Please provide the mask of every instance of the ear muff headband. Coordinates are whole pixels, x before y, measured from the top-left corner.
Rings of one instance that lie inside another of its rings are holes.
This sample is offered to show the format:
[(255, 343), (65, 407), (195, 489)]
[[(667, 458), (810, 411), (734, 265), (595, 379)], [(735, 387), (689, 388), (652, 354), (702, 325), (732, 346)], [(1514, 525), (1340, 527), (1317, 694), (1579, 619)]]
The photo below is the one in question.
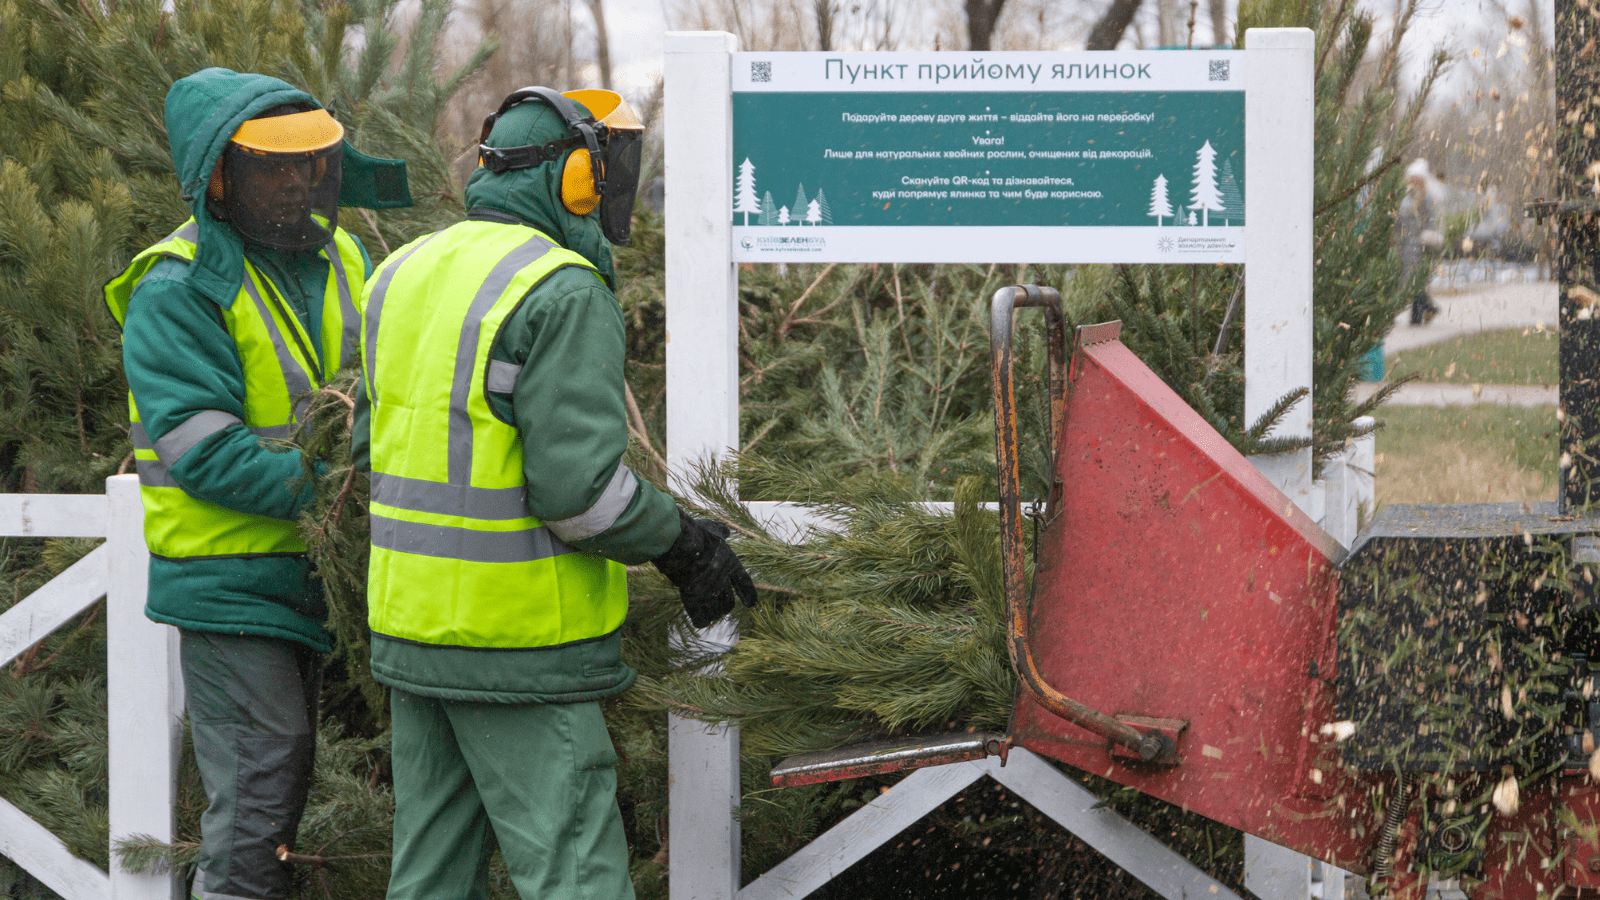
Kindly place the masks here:
[[(598, 205), (606, 187), (604, 167), (596, 119), (579, 112), (578, 107), (569, 99), (548, 87), (532, 86), (518, 90), (507, 96), (495, 113), (485, 118), (480, 134), (480, 164), (496, 174), (515, 169), (528, 168), (558, 159), (570, 146), (581, 148), (571, 154), (563, 168), (561, 186), (561, 201), (566, 209), (576, 215), (586, 215)], [(491, 148), (486, 143), (494, 125), (501, 116), (514, 107), (529, 101), (545, 103), (561, 114), (572, 136), (538, 145), (510, 148)]]

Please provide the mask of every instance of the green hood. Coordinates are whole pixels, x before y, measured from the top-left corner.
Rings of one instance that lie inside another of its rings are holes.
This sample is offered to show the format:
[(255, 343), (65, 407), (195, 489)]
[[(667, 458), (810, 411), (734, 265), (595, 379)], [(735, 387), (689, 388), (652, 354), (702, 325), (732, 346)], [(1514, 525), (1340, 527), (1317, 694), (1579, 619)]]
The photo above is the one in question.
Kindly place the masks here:
[[(289, 102), (305, 102), (321, 107), (310, 95), (277, 78), (211, 67), (174, 82), (165, 100), (165, 122), (175, 170), (184, 196), (199, 227), (197, 254), (186, 275), (189, 284), (226, 309), (231, 306), (243, 282), (243, 242), (235, 230), (213, 218), (205, 208), (205, 193), (210, 177), (227, 144), (240, 125), (269, 108)], [(378, 159), (360, 154), (346, 141), (343, 150), (340, 205), (385, 208), (411, 205), (403, 161)]]
[[(610, 244), (603, 235), (597, 210), (584, 217), (571, 213), (560, 202), (561, 172), (574, 148), (556, 160), (531, 168), (508, 171), (497, 175), (480, 166), (470, 177), (464, 190), (467, 209), (488, 208), (513, 216), (529, 224), (590, 261), (609, 284), (615, 288), (615, 274)], [(510, 147), (538, 144), (567, 137), (569, 132), (562, 115), (545, 103), (534, 101), (521, 104), (508, 111), (497, 120), (487, 142), (491, 147)]]

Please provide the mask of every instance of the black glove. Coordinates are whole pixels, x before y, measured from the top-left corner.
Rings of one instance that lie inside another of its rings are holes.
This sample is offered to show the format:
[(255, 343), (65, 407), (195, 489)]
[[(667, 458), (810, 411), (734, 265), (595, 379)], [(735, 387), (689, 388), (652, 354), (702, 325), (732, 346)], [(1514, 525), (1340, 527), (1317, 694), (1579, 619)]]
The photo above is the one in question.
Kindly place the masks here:
[(713, 520), (692, 518), (680, 509), (681, 533), (674, 543), (665, 553), (651, 560), (657, 569), (679, 589), (682, 605), (695, 628), (704, 628), (731, 611), (736, 597), (748, 607), (756, 606), (758, 598), (752, 579), (725, 540), (731, 530), (724, 523)]

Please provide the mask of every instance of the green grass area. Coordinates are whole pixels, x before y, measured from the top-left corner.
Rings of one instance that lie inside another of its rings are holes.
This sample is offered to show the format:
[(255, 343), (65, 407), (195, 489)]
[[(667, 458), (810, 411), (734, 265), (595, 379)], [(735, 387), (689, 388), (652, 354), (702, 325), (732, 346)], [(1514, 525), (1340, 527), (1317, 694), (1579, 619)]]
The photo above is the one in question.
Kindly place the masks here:
[(1386, 374), (1392, 379), (1414, 374), (1422, 381), (1430, 382), (1552, 386), (1557, 384), (1557, 335), (1550, 331), (1514, 329), (1479, 333), (1397, 353), (1386, 359)]
[(1484, 405), (1452, 408), (1385, 406), (1376, 414), (1382, 425), (1376, 435), (1378, 493), (1383, 502), (1477, 502), (1511, 500), (1554, 499), (1558, 455), (1557, 424), (1554, 406), (1528, 408)]

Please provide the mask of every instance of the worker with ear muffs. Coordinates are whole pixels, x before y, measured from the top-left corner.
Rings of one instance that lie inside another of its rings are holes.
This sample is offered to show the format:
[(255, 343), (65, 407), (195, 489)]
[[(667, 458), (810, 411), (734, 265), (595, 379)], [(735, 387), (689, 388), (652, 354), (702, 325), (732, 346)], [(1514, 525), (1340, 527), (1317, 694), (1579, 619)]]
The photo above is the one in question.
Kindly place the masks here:
[(650, 561), (677, 586), (691, 624), (702, 628), (757, 597), (752, 581), (726, 541), (726, 525), (692, 517), (626, 466), (625, 335), (610, 246), (627, 242), (639, 173), (641, 124), (617, 93), (532, 87), (513, 92), (483, 124), (478, 167), (464, 189), (467, 220), (401, 247), (376, 271), (364, 298), (363, 386), (357, 406), (352, 448), (358, 464), (371, 464), (371, 549), (368, 586), (373, 675), (391, 688), (396, 806), (390, 900), (487, 899), (489, 830), (523, 899), (632, 898), (627, 849), (616, 798), (615, 755), (598, 702), (627, 690), (637, 676), (621, 659), (621, 629), (628, 605), (625, 567)]
[(191, 215), (178, 229), (140, 253), (105, 288), (105, 298), (122, 330), (124, 367), (130, 390), (130, 429), (144, 510), (144, 536), (150, 552), (146, 614), (179, 629), (181, 663), (195, 756), (209, 805), (201, 818), (201, 846), (190, 892), (200, 900), (275, 900), (289, 896), (291, 868), (276, 855), (280, 845), (293, 849), (312, 774), (323, 654), (331, 649), (322, 589), (313, 577), (295, 520), (314, 499), (303, 455), (286, 443), (313, 389), (357, 357), (358, 300), (371, 267), (361, 242), (338, 225), (340, 205), (379, 208), (411, 205), (403, 162), (365, 157), (346, 142), (343, 126), (308, 94), (276, 78), (211, 67), (176, 81), (166, 95), (164, 116), (174, 168)]

